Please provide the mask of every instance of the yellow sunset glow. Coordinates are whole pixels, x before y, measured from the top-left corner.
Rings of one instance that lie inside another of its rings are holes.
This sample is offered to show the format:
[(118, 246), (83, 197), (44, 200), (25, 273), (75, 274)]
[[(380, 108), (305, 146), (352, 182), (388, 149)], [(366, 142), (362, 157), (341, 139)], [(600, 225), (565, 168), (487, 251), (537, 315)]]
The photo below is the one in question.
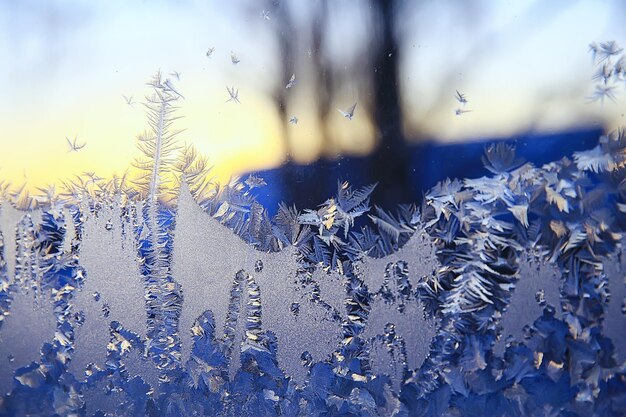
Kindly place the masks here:
[[(0, 3), (0, 126), (0, 178), (17, 185), (26, 182), (30, 189), (58, 183), (88, 170), (106, 178), (124, 172), (138, 154), (134, 138), (147, 127), (142, 100), (150, 91), (146, 83), (157, 69), (174, 82), (184, 98), (179, 101), (180, 142), (194, 145), (214, 165), (213, 174), (221, 182), (234, 175), (280, 166), (287, 159), (306, 164), (322, 156), (365, 155), (377, 146), (377, 129), (371, 117), (372, 86), (353, 75), (372, 63), (361, 56), (369, 51), (367, 9), (357, 0), (330, 6), (324, 59), (333, 60), (341, 84), (334, 85), (324, 138), (316, 104), (315, 68), (310, 48), (310, 28), (317, 5), (305, 0), (285, 2), (295, 22), (298, 49), (291, 62), (298, 84), (285, 91), (277, 35), (282, 31), (279, 18), (263, 19), (261, 3), (250, 0), (230, 2), (196, 0), (143, 2), (139, 1), (29, 1)], [(453, 142), (492, 136), (510, 136), (526, 130), (559, 130), (596, 123), (611, 128), (623, 125), (626, 90), (616, 92), (618, 101), (588, 104), (593, 68), (586, 48), (589, 42), (613, 39), (626, 46), (626, 27), (616, 17), (623, 8), (620, 1), (579, 1), (557, 8), (538, 1), (528, 0), (507, 4), (493, 0), (475, 2), (481, 13), (471, 25), (451, 0), (407, 6), (401, 23), (399, 91), (406, 137), (410, 140), (431, 139)], [(469, 95), (471, 112), (455, 117), (454, 91), (458, 89)], [(281, 119), (275, 99), (278, 90), (289, 95), (285, 121)], [(344, 119), (336, 108), (347, 108), (354, 102), (359, 103), (353, 120)], [(81, 151), (68, 153), (66, 136), (87, 144)], [(241, 103), (228, 102), (227, 86), (238, 88)], [(122, 96), (132, 96), (136, 104), (128, 106)], [(241, 62), (233, 65), (230, 53), (235, 53)], [(293, 115), (299, 119), (297, 125), (286, 122)], [(210, 58), (204, 55), (209, 47), (216, 48)], [(174, 69), (182, 75), (175, 80)]]

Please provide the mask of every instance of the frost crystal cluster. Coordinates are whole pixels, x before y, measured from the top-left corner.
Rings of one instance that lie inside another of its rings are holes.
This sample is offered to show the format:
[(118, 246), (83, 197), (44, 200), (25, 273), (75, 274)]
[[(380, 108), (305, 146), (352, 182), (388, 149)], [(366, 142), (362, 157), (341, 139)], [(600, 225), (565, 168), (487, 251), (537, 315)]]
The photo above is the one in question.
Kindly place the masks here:
[(208, 181), (208, 164), (191, 147), (178, 148), (172, 126), (178, 94), (170, 82), (162, 83), (158, 74), (151, 83), (153, 93), (148, 99), (149, 130), (138, 139), (143, 158), (135, 163), (143, 174), (137, 179), (80, 179), (67, 184), (67, 194), (35, 200), (22, 190), (3, 193), (0, 214), (0, 415), (256, 416), (261, 415), (429, 416), (622, 415), (626, 412), (626, 346), (623, 341), (626, 261), (624, 231), (626, 227), (626, 136), (622, 130), (603, 137), (595, 148), (538, 168), (517, 158), (512, 146), (498, 144), (487, 147), (483, 161), (491, 175), (482, 178), (443, 181), (427, 193), (420, 205), (402, 205), (391, 213), (369, 204), (375, 185), (356, 189), (340, 181), (336, 194), (318, 207), (302, 211), (282, 204), (274, 218), (255, 199), (253, 190), (266, 184), (255, 176), (218, 187)]

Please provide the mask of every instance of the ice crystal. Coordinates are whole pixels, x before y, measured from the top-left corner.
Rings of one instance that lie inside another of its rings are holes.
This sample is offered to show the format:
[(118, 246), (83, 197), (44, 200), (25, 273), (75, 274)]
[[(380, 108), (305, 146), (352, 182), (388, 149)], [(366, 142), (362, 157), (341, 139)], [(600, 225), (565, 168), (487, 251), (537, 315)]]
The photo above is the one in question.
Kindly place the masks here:
[(384, 284), (388, 279), (388, 270), (390, 266), (397, 262), (401, 261), (408, 265), (408, 279), (411, 286), (415, 289), (421, 282), (428, 282), (435, 279), (437, 270), (440, 266), (436, 257), (436, 249), (431, 237), (422, 229), (414, 232), (407, 242), (397, 251), (393, 252), (387, 256), (378, 258), (374, 257), (367, 257), (363, 258), (361, 263), (357, 263), (356, 268), (362, 271), (362, 275), (364, 282), (368, 287), (371, 293), (376, 293), (381, 290)]
[[(97, 212), (83, 214), (86, 218), (82, 226), (82, 238), (79, 251), (80, 263), (85, 272), (84, 285), (76, 291), (73, 304), (76, 312), (84, 312), (84, 322), (75, 331), (75, 350), (70, 368), (77, 376), (83, 374), (87, 366), (92, 363), (102, 367), (106, 359), (110, 333), (110, 322), (117, 321), (140, 336), (145, 337), (147, 332), (146, 317), (146, 307), (144, 301), (144, 281), (136, 260), (137, 249), (134, 237), (133, 225), (130, 219), (123, 219), (121, 211), (122, 207), (103, 207)], [(107, 228), (107, 223), (113, 227)]]
[[(247, 309), (256, 303), (260, 303), (259, 328), (273, 331), (281, 347), (278, 351), (278, 362), (285, 369), (287, 374), (302, 381), (306, 370), (300, 366), (300, 357), (305, 350), (309, 350), (316, 360), (322, 360), (330, 355), (340, 341), (341, 325), (332, 321), (332, 314), (302, 288), (300, 275), (305, 273), (297, 260), (297, 252), (294, 247), (288, 247), (277, 253), (263, 253), (249, 245), (201, 209), (184, 186), (178, 200), (176, 235), (173, 252), (173, 275), (182, 288), (183, 300), (179, 329), (181, 340), (181, 355), (183, 363), (190, 358), (193, 323), (207, 310), (211, 311), (215, 319), (216, 337), (228, 339), (231, 333), (240, 335), (249, 332), (245, 327), (236, 331), (235, 326), (248, 322)], [(239, 367), (239, 356), (245, 346), (243, 339), (230, 340), (229, 355), (231, 374)], [(293, 315), (291, 307), (294, 302), (300, 303), (299, 314)], [(255, 302), (250, 297), (251, 292), (261, 291)], [(227, 256), (223, 250), (226, 246), (228, 250)], [(342, 287), (333, 290), (343, 292)]]
[[(336, 320), (346, 318), (346, 303), (347, 299), (346, 288), (346, 280), (344, 276), (334, 271), (327, 272), (320, 268), (316, 268), (311, 277), (311, 291), (306, 295), (310, 302), (318, 303), (328, 309), (332, 309), (332, 313)], [(299, 305), (302, 303), (296, 303)]]
[[(337, 193), (315, 209), (300, 210), (281, 204), (274, 219), (254, 197), (265, 181), (256, 175), (219, 186), (211, 183), (207, 160), (190, 147), (179, 147), (174, 138), (175, 103), (182, 97), (174, 85), (157, 74), (150, 84), (153, 93), (148, 100), (149, 131), (138, 141), (145, 159), (137, 163), (143, 174), (134, 183), (121, 176), (108, 181), (88, 172), (69, 182), (62, 196), (47, 188), (42, 196), (30, 196), (24, 187), (5, 193), (0, 208), (0, 382), (5, 394), (0, 402), (0, 415), (423, 415), (624, 415), (624, 262), (626, 138), (621, 129), (602, 137), (597, 147), (540, 167), (520, 161), (511, 145), (487, 146), (483, 160), (489, 176), (442, 182), (426, 193), (421, 205), (401, 205), (391, 212), (369, 204), (375, 186), (354, 187), (339, 181)], [(597, 54), (606, 64), (622, 52), (610, 43), (597, 46)]]
[(550, 306), (555, 309), (556, 317), (560, 317), (561, 303), (560, 291), (561, 281), (561, 273), (555, 265), (528, 253), (520, 253), (518, 274), (512, 296), (504, 313), (502, 321), (502, 336), (495, 346), (495, 352), (502, 353), (505, 344), (510, 340), (524, 342), (523, 330), (525, 326), (532, 326), (535, 320), (540, 317), (545, 306)]
[[(399, 282), (389, 283), (394, 290), (385, 289), (374, 296), (370, 305), (370, 312), (362, 336), (367, 340), (370, 347), (370, 365), (374, 375), (388, 375), (393, 383), (394, 389), (398, 392), (403, 381), (408, 372), (419, 368), (428, 354), (431, 342), (436, 334), (434, 319), (426, 317), (426, 313), (423, 306), (410, 292), (403, 294)], [(396, 282), (398, 272), (394, 270), (392, 277)], [(403, 268), (397, 264), (392, 264), (391, 269)]]
[(492, 145), (487, 148), (483, 157), (483, 162), (488, 170), (495, 174), (508, 171), (521, 165), (523, 161), (520, 159), (515, 157), (515, 148), (503, 143), (497, 143), (499, 144)]
[(40, 357), (40, 351), (44, 343), (53, 341), (56, 329), (56, 323), (52, 303), (44, 296), (38, 297), (22, 288), (12, 294), (13, 298), (8, 314), (0, 329), (0, 390), (3, 395), (12, 390), (14, 373), (17, 369), (38, 361)]
[(626, 307), (626, 255), (624, 252), (624, 245), (626, 242), (623, 241), (621, 250), (605, 261), (604, 266), (608, 281), (608, 288), (610, 292), (610, 299), (605, 312), (604, 325), (605, 334), (611, 339), (614, 346), (618, 365), (623, 364), (626, 360), (626, 344), (624, 341), (623, 333), (626, 326), (626, 317), (625, 313)]
[(593, 43), (589, 46), (593, 56), (593, 60), (596, 67), (595, 72), (591, 78), (596, 81), (594, 93), (588, 99), (591, 101), (599, 101), (604, 105), (604, 99), (609, 98), (612, 102), (617, 102), (616, 89), (619, 83), (623, 82), (626, 73), (624, 71), (626, 59), (626, 54), (622, 54), (623, 50), (615, 41), (606, 41), (599, 44)]
[(13, 207), (10, 202), (4, 201), (0, 206), (0, 231), (2, 232), (4, 252), (4, 258), (7, 265), (7, 276), (12, 278), (15, 274), (16, 260), (16, 226), (24, 213), (21, 212)]

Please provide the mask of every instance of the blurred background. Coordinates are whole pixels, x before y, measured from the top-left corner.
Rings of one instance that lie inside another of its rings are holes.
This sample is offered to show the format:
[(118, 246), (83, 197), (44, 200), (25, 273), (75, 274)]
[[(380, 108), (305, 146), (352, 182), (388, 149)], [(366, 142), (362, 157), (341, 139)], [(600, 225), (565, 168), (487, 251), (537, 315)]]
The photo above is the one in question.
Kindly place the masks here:
[[(385, 206), (414, 200), (441, 178), (483, 175), (480, 158), (485, 141), (512, 139), (527, 158), (539, 164), (594, 145), (601, 133), (624, 124), (626, 107), (626, 83), (615, 89), (613, 99), (592, 101), (596, 68), (588, 44), (611, 40), (626, 45), (625, 0), (422, 0), (240, 0), (236, 1), (194, 0), (120, 1), (25, 0), (0, 2), (0, 178), (32, 188), (55, 184), (82, 172), (93, 172), (105, 178), (124, 172), (138, 154), (135, 137), (147, 127), (142, 98), (150, 91), (146, 83), (157, 69), (171, 79), (182, 96), (176, 127), (186, 130), (179, 137), (210, 158), (217, 181), (225, 181), (232, 176), (257, 171), (271, 185), (258, 191), (261, 199), (272, 212), (280, 200), (297, 203), (300, 208), (316, 205), (334, 193), (338, 179), (358, 185), (380, 182), (373, 201)], [(66, 137), (87, 145), (78, 152), (68, 152)], [(237, 89), (240, 103), (229, 101), (228, 86)], [(357, 103), (352, 120), (342, 113)], [(464, 105), (455, 98), (457, 90), (468, 100)]]

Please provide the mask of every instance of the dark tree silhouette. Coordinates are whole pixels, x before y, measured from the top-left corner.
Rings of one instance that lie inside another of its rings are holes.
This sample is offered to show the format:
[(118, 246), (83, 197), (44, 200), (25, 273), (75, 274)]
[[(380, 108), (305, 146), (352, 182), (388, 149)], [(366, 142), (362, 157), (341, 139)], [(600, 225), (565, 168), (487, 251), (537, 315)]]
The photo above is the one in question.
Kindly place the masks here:
[(273, 95), (281, 122), (283, 133), (283, 139), (288, 158), (291, 156), (291, 142), (289, 132), (287, 125), (288, 121), (287, 110), (288, 100), (285, 86), (291, 75), (295, 73), (295, 51), (297, 44), (296, 32), (288, 9), (287, 4), (275, 0), (272, 7), (279, 50), (279, 60), (281, 64), (280, 81), (277, 85)]
[[(362, 96), (359, 107), (361, 112), (370, 111), (379, 145), (367, 158), (360, 177), (352, 179), (361, 184), (379, 182), (375, 195), (375, 200), (390, 204), (411, 201), (413, 193), (410, 186), (408, 149), (402, 130), (402, 114), (400, 102), (398, 77), (400, 48), (394, 30), (400, 2), (396, 0), (371, 1), (360, 6), (369, 4), (373, 23), (370, 42), (375, 46), (361, 56), (348, 75), (355, 84), (370, 86), (369, 99)], [(307, 59), (313, 70), (314, 96), (310, 99), (316, 104), (319, 129), (317, 133), (322, 141), (322, 159), (316, 177), (319, 190), (304, 190), (296, 186), (298, 182), (298, 168), (291, 160), (291, 141), (288, 122), (289, 117), (287, 112), (290, 92), (284, 85), (295, 70), (297, 59), (305, 57), (303, 43), (299, 42), (298, 35), (303, 36), (302, 28), (296, 28), (288, 3), (276, 0), (267, 0), (266, 7), (270, 11), (278, 48), (278, 60), (280, 64), (280, 81), (272, 94), (282, 126), (284, 144), (287, 151), (287, 163), (282, 169), (284, 199), (300, 201), (318, 193), (320, 198), (327, 198), (323, 184), (329, 184), (331, 174), (321, 166), (331, 167), (334, 163), (323, 159), (333, 156), (332, 133), (329, 129), (329, 117), (334, 110), (333, 103), (335, 86), (339, 85), (347, 74), (339, 69), (327, 54), (328, 18), (333, 5), (326, 0), (320, 0), (313, 5), (310, 23), (311, 58)]]
[(373, 32), (377, 46), (373, 60), (374, 64), (372, 77), (373, 93), (373, 117), (377, 131), (378, 141), (378, 147), (371, 158), (371, 179), (379, 182), (375, 199), (389, 204), (410, 201), (411, 192), (408, 168), (408, 148), (402, 130), (402, 115), (400, 103), (398, 78), (400, 49), (394, 33), (395, 19), (398, 14), (399, 1), (390, 0), (372, 0), (371, 5), (374, 17), (378, 19), (378, 30)]
[(317, 106), (320, 129), (320, 134), (322, 142), (322, 149), (327, 150), (330, 140), (330, 136), (328, 130), (328, 118), (331, 108), (333, 85), (332, 68), (324, 54), (325, 46), (324, 42), (326, 25), (328, 13), (328, 4), (327, 0), (321, 0), (317, 9), (317, 13), (313, 16), (312, 29), (312, 59), (315, 70), (315, 80), (317, 96)]

